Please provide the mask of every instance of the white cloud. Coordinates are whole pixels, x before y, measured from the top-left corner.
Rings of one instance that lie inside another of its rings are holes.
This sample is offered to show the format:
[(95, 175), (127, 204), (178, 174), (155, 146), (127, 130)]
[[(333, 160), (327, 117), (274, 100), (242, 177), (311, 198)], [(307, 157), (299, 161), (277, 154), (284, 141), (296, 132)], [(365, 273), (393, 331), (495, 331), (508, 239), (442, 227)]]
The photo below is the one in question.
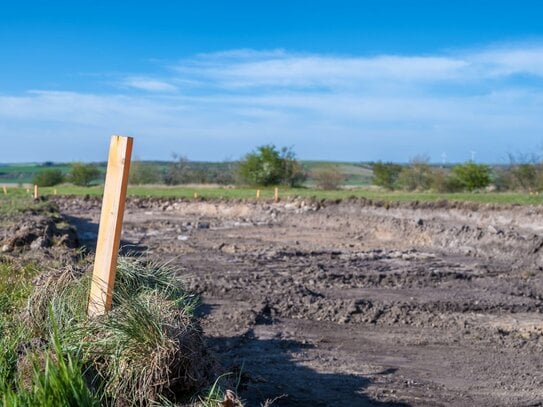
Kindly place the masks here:
[[(237, 157), (256, 145), (269, 142), (286, 145), (296, 144), (299, 155), (310, 158), (381, 159), (406, 159), (417, 153), (435, 153), (438, 159), (444, 150), (451, 159), (462, 159), (463, 150), (476, 149), (480, 158), (494, 160), (520, 143), (528, 149), (537, 144), (543, 135), (543, 124), (539, 117), (543, 108), (543, 46), (510, 46), (432, 55), (341, 56), (294, 53), (285, 51), (230, 50), (218, 53), (197, 55), (178, 64), (162, 75), (130, 75), (118, 81), (124, 86), (108, 93), (54, 92), (32, 91), (24, 94), (0, 96), (0, 138), (34, 135), (38, 140), (71, 134), (83, 143), (97, 134), (131, 134), (139, 137), (138, 145), (146, 147), (142, 158), (168, 158), (172, 151), (180, 152), (192, 158), (221, 159), (226, 155)], [(125, 92), (126, 87), (146, 92)], [(0, 150), (0, 163), (8, 159)], [(519, 81), (517, 76), (530, 75)]]
[(165, 81), (142, 77), (130, 77), (125, 79), (122, 83), (123, 86), (125, 86), (136, 89), (151, 92), (174, 92), (179, 89), (177, 87)]

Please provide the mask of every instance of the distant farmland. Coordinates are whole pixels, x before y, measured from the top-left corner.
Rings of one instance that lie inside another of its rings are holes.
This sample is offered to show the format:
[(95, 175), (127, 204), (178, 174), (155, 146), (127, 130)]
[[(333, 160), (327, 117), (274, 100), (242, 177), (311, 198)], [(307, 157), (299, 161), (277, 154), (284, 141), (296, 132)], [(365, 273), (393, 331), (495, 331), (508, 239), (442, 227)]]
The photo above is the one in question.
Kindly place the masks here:
[[(372, 172), (369, 164), (364, 164), (348, 162), (306, 161), (301, 162), (308, 175), (305, 186), (311, 187), (315, 185), (315, 181), (313, 175), (318, 169), (328, 166), (337, 166), (338, 170), (345, 176), (345, 180), (344, 185), (351, 186), (366, 186), (371, 184)], [(49, 169), (58, 169), (67, 174), (70, 169), (70, 163), (32, 163), (0, 164), (0, 184), (27, 184), (31, 183), (35, 175), (40, 172)], [(196, 162), (188, 161), (186, 164), (188, 168), (195, 170), (204, 172), (208, 171), (213, 172), (232, 171), (232, 167), (237, 162)], [(174, 164), (173, 162), (163, 161), (149, 161), (144, 164), (153, 166), (160, 172), (166, 171), (168, 167)], [(104, 175), (106, 163), (95, 163)], [(101, 183), (101, 179), (97, 179), (95, 183)]]

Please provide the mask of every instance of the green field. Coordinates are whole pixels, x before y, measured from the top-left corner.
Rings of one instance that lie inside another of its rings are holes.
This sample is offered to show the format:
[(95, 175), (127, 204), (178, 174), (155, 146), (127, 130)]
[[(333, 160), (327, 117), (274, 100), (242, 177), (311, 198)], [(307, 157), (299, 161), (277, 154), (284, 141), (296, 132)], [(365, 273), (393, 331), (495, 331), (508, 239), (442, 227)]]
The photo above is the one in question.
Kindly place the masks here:
[[(345, 175), (345, 180), (344, 184), (350, 186), (363, 186), (371, 184), (372, 173), (370, 166), (358, 163), (340, 162), (314, 161), (301, 161), (302, 164), (308, 175), (306, 186), (314, 186), (315, 184), (312, 174), (320, 168), (332, 165), (338, 167), (341, 172)], [(60, 169), (65, 175), (70, 171), (70, 163), (42, 163), (0, 164), (0, 184), (30, 184), (37, 173), (49, 169)], [(231, 170), (231, 166), (236, 163), (222, 162), (187, 162), (188, 166), (197, 171), (226, 172)], [(165, 171), (172, 162), (158, 161), (144, 162), (153, 166), (160, 172)], [(105, 172), (105, 163), (97, 163), (98, 166), (102, 172)]]
[[(35, 175), (40, 172), (49, 169), (56, 169), (60, 170), (65, 174), (69, 172), (70, 168), (70, 163), (19, 163), (17, 164), (0, 164), (0, 184), (27, 184), (31, 183)], [(105, 172), (105, 163), (98, 166)]]
[[(429, 202), (442, 200), (475, 202), (497, 204), (509, 204), (538, 205), (543, 204), (543, 195), (532, 195), (525, 193), (498, 193), (494, 192), (476, 193), (443, 193), (395, 191), (391, 192), (367, 188), (361, 188), (346, 190), (326, 191), (309, 188), (279, 188), (281, 198), (305, 197), (314, 197), (320, 199), (347, 199), (351, 197), (365, 198), (378, 201), (393, 202)], [(204, 187), (131, 186), (128, 190), (128, 196), (155, 197), (165, 197), (194, 199), (194, 194), (197, 193), (199, 198), (208, 199), (247, 199), (256, 200), (256, 188), (240, 187), (234, 188)], [(103, 186), (83, 187), (76, 187), (69, 185), (62, 185), (57, 187), (41, 188), (40, 195), (53, 195), (56, 189), (57, 195), (102, 196)], [(8, 195), (4, 196), (1, 192), (0, 204), (5, 207), (15, 196), (26, 199), (31, 200), (31, 191), (27, 193), (25, 188), (8, 187)], [(274, 188), (261, 188), (261, 200), (273, 200)]]

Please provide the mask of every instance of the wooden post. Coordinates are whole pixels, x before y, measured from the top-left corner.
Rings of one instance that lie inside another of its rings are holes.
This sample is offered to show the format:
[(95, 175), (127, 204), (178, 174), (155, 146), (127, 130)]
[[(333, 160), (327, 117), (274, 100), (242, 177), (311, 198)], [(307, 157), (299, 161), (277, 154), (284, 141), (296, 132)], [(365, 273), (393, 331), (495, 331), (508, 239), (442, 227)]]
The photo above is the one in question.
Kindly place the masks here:
[(88, 308), (88, 317), (104, 314), (111, 309), (113, 289), (117, 263), (117, 257), (119, 248), (127, 189), (128, 178), (133, 141), (132, 137), (113, 136), (111, 140), (99, 228), (94, 266)]
[(274, 201), (276, 204), (279, 200), (279, 191), (278, 187), (275, 187), (274, 196)]
[(54, 195), (57, 195), (57, 189), (55, 188), (53, 192), (54, 192)]
[(38, 191), (38, 185), (34, 185), (34, 199), (38, 199), (39, 196)]
[(3, 186), (3, 191), (4, 195), (7, 195), (8, 194), (6, 186)]
[(198, 197), (198, 193), (196, 192), (194, 192), (194, 199), (197, 199)]
[(260, 199), (260, 189), (257, 189), (256, 192), (256, 199)]

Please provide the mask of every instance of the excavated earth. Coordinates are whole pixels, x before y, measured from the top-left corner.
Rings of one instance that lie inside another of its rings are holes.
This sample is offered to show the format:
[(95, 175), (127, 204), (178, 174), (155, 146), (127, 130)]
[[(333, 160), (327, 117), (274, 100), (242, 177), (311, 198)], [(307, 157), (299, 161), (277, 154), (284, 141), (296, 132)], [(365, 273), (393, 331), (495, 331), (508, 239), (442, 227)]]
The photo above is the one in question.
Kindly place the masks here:
[[(273, 406), (543, 406), (543, 207), (495, 206), (441, 202), (429, 204), (386, 204), (360, 200), (335, 202), (295, 199), (275, 204), (270, 202), (134, 199), (128, 201), (123, 234), (125, 251), (144, 252), (173, 262), (185, 276), (190, 287), (203, 295), (200, 310), (207, 339), (227, 371), (240, 377), (239, 393), (248, 406), (257, 406), (266, 399), (276, 399)], [(79, 238), (93, 251), (101, 202), (92, 198), (56, 198), (62, 213), (78, 230)]]

